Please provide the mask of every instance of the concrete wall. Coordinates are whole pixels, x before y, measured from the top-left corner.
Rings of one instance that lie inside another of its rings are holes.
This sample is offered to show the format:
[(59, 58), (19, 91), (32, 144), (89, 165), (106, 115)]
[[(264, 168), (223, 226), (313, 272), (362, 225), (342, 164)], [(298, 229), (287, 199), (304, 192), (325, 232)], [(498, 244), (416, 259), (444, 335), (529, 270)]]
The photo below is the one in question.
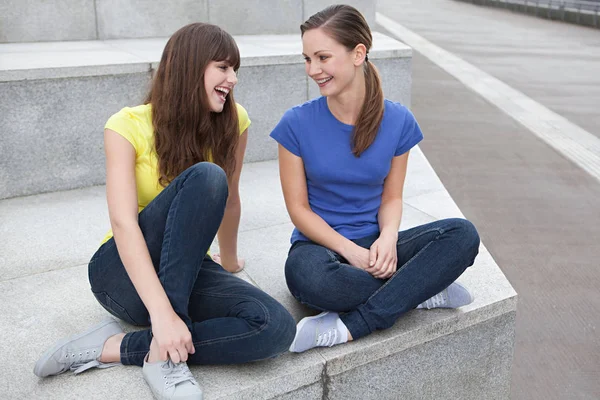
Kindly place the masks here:
[[(0, 71), (0, 190), (0, 199), (83, 187), (104, 183), (105, 176), (102, 137), (103, 127), (108, 117), (123, 107), (140, 104), (147, 91), (153, 69), (164, 45), (161, 41), (153, 41), (152, 58), (142, 60), (123, 50), (116, 52), (116, 43), (104, 43), (104, 48), (80, 49), (76, 46), (64, 48), (58, 54), (54, 43), (38, 44), (13, 44), (4, 46), (21, 49), (32, 46), (36, 49), (30, 53), (23, 53), (14, 70)], [(300, 50), (300, 41), (296, 35), (256, 36), (237, 37), (243, 55), (238, 84), (235, 90), (235, 99), (248, 110), (252, 123), (245, 161), (250, 162), (268, 160), (277, 158), (277, 145), (268, 135), (287, 109), (319, 95), (317, 85), (306, 76)], [(371, 62), (380, 69), (385, 97), (410, 105), (411, 70), (411, 53), (408, 47), (381, 34), (375, 34), (375, 47), (371, 52)], [(47, 68), (32, 68), (32, 59), (44, 60), (43, 54), (51, 54), (46, 60)], [(1, 53), (5, 57), (19, 58), (16, 52)], [(132, 47), (138, 50), (149, 43), (145, 40)], [(86, 58), (90, 64), (82, 65), (78, 62)], [(93, 65), (93, 61), (109, 63), (105, 65)], [(50, 49), (41, 51), (44, 46)]]
[[(53, 1), (39, 0), (5, 0), (0, 3), (0, 43), (81, 40), (158, 37), (169, 36), (179, 28), (189, 23), (201, 21), (219, 25), (234, 35), (271, 34), (287, 34), (299, 32), (299, 25), (311, 15), (329, 5), (339, 3), (335, 0), (167, 0), (57, 0)], [(344, 2), (357, 7), (365, 16), (372, 27), (375, 23), (376, 0), (348, 0)]]

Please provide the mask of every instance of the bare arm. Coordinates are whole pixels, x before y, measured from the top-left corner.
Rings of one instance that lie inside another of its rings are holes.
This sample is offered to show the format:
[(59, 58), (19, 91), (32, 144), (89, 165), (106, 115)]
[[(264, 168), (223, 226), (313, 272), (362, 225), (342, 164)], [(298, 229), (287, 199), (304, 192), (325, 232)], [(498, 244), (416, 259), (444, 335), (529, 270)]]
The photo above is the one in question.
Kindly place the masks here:
[[(175, 362), (180, 357), (187, 359), (187, 352), (194, 352), (189, 331), (174, 311), (156, 273), (146, 244), (138, 222), (138, 206), (135, 173), (135, 151), (132, 145), (124, 138), (113, 130), (106, 129), (104, 133), (107, 178), (106, 185), (109, 214), (114, 237), (121, 260), (138, 294), (149, 312), (153, 325), (153, 332), (159, 343), (162, 359), (166, 359), (168, 353)], [(169, 329), (172, 331), (160, 334), (161, 329)], [(179, 322), (184, 326), (186, 332), (182, 332)], [(179, 335), (173, 333), (172, 329), (178, 329)]]
[(312, 211), (309, 204), (303, 160), (279, 144), (279, 163), (281, 184), (287, 209), (293, 224), (309, 239), (343, 256), (353, 265), (362, 268), (368, 268), (368, 250), (362, 248), (338, 233), (332, 228), (318, 215)]
[(366, 270), (374, 276), (380, 278), (388, 278), (396, 271), (397, 265), (397, 244), (398, 232), (401, 221), (403, 208), (403, 190), (407, 170), (408, 152), (399, 156), (393, 157), (391, 168), (389, 173), (385, 180), (380, 208), (378, 214), (378, 221), (380, 229), (380, 236), (376, 242), (374, 242), (370, 249), (371, 260), (376, 259), (375, 264), (370, 268)]
[(248, 133), (246, 129), (240, 137), (235, 156), (236, 160), (236, 168), (233, 174), (228, 180), (228, 185), (229, 193), (223, 219), (220, 226), (217, 236), (218, 236), (220, 252), (220, 260), (223, 267), (230, 272), (235, 272), (243, 267), (242, 261), (237, 258), (237, 246), (238, 232), (241, 213), (241, 202), (239, 194), (239, 182), (242, 169), (244, 156), (248, 138)]

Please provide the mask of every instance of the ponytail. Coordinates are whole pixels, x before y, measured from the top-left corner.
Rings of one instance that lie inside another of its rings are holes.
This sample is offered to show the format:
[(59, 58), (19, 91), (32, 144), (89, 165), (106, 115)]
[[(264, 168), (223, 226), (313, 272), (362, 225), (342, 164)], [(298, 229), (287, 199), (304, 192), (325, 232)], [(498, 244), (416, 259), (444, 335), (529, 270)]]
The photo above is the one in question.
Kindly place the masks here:
[(358, 157), (367, 149), (368, 149), (375, 139), (383, 118), (384, 106), (384, 99), (380, 76), (376, 67), (366, 57), (364, 63), (365, 89), (365, 98), (361, 109), (357, 118), (357, 122), (354, 128), (352, 139), (352, 150), (354, 155)]

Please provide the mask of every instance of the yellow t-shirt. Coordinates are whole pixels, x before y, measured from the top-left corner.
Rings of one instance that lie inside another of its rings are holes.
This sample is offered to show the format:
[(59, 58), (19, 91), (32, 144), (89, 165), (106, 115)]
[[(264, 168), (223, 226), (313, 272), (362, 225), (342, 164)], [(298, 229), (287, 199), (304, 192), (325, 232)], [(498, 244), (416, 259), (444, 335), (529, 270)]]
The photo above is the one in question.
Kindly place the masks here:
[[(115, 131), (131, 143), (135, 150), (136, 155), (135, 164), (135, 172), (139, 212), (155, 198), (164, 188), (159, 184), (158, 161), (154, 146), (154, 130), (152, 122), (151, 104), (132, 107), (126, 107), (110, 117), (104, 128)], [(236, 103), (239, 122), (240, 135), (249, 127), (251, 122), (247, 112), (241, 105)], [(110, 230), (103, 240), (102, 245), (114, 235)]]

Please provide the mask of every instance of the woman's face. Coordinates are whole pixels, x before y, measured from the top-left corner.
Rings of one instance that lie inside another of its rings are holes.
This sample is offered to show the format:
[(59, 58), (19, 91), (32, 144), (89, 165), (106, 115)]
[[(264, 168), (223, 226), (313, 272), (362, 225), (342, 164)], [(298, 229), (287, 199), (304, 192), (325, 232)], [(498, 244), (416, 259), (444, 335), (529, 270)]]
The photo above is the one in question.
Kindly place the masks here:
[(222, 112), (228, 95), (233, 88), (237, 83), (237, 74), (227, 61), (211, 61), (206, 68), (204, 75), (204, 82), (210, 109), (213, 112)]
[(324, 32), (321, 28), (307, 30), (302, 37), (303, 47), (303, 55), (305, 58), (305, 67), (307, 75), (315, 81), (319, 87), (321, 95), (326, 96), (336, 96), (343, 92), (350, 87), (356, 75), (356, 67), (354, 61), (355, 56), (353, 51), (348, 51), (345, 46), (339, 43)]

